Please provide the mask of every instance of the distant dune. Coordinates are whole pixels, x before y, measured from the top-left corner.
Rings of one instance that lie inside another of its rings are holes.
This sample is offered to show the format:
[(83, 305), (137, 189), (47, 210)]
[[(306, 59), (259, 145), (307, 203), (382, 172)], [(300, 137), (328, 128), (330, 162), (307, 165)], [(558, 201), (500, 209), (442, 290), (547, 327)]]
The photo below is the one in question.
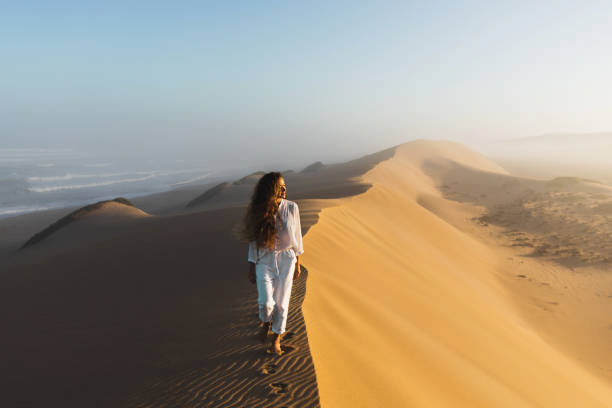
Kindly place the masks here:
[(302, 170), (302, 174), (303, 173), (313, 172), (319, 170), (324, 167), (324, 164), (322, 162), (318, 161), (309, 165)]
[(214, 197), (223, 191), (231, 186), (231, 183), (223, 182), (205, 191), (203, 194), (202, 194), (189, 202), (186, 207), (194, 207), (207, 201)]
[(577, 185), (581, 183), (590, 183), (603, 184), (596, 180), (587, 179), (575, 177), (557, 177), (547, 182), (548, 184), (554, 187), (564, 187), (573, 186)]
[(612, 132), (593, 132), (591, 133), (550, 133), (532, 136), (507, 139), (500, 141), (505, 143), (522, 144), (543, 144), (550, 145), (553, 147), (557, 144), (583, 145), (592, 146), (593, 144), (607, 146), (612, 146)]
[(612, 154), (612, 132), (601, 132), (597, 133), (552, 133), (527, 137), (502, 140), (482, 144), (481, 148), (485, 153), (514, 174), (521, 176), (546, 178), (565, 177), (578, 177), (594, 179), (612, 184), (612, 162), (609, 158)]
[(249, 184), (255, 184), (264, 173), (263, 171), (259, 171), (250, 174), (240, 179), (233, 182), (232, 184), (236, 185)]
[[(97, 202), (78, 209), (63, 217), (43, 230), (37, 233), (25, 243), (23, 244), (22, 249), (38, 243), (59, 230), (73, 223), (86, 217), (141, 217), (150, 215), (135, 207), (130, 201), (124, 198), (120, 197), (112, 200), (106, 200)], [(108, 222), (107, 218), (102, 222)]]

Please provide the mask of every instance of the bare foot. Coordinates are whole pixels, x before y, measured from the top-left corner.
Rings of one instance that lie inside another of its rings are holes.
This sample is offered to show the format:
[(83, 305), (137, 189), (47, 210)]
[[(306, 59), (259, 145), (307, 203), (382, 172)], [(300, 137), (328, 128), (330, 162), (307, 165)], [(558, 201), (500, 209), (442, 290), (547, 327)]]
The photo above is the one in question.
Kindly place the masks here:
[(282, 335), (274, 333), (274, 338), (273, 343), (271, 347), (272, 350), (275, 354), (280, 355), (283, 353), (280, 342), (281, 336)]
[(260, 331), (259, 336), (261, 343), (265, 343), (267, 339), (271, 325), (271, 321), (262, 323)]

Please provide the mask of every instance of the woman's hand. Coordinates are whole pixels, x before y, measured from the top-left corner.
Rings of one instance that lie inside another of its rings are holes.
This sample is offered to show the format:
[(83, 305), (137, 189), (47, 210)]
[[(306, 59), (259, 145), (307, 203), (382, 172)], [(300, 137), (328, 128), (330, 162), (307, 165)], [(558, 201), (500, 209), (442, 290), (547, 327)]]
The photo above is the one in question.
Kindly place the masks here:
[(248, 278), (251, 283), (254, 284), (256, 283), (256, 277), (255, 268), (255, 264), (251, 262), (249, 262), (249, 267)]
[(298, 279), (300, 277), (301, 273), (301, 271), (299, 262), (300, 261), (296, 262), (294, 271), (293, 278), (294, 281)]

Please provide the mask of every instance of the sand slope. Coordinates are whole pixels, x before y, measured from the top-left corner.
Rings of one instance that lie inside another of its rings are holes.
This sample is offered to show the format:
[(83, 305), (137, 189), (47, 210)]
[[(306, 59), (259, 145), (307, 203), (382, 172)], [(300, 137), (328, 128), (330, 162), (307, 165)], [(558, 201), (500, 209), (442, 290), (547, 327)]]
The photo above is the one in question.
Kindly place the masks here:
[[(105, 407), (283, 407), (318, 407), (319, 403), (315, 374), (300, 306), (306, 290), (308, 273), (294, 286), (285, 345), (294, 349), (279, 358), (268, 354), (255, 337), (258, 325), (255, 287), (247, 281), (247, 245), (236, 240), (231, 231), (241, 218), (254, 184), (237, 183), (212, 200), (184, 214), (175, 214), (210, 187), (178, 191), (176, 198), (171, 192), (133, 200), (134, 204), (144, 203), (147, 210), (164, 210), (149, 216), (137, 209), (111, 204), (61, 228), (38, 243), (22, 250), (17, 250), (29, 237), (65, 215), (66, 211), (24, 215), (17, 221), (0, 221), (0, 228), (12, 232), (4, 243), (9, 250), (0, 262), (0, 319), (3, 323), (3, 334), (0, 338), (0, 406)], [(335, 205), (337, 199), (364, 191), (370, 186), (353, 180), (393, 153), (387, 150), (346, 163), (320, 166), (307, 173), (287, 173), (288, 197), (299, 203), (304, 235), (317, 222), (320, 209)]]
[[(116, 232), (114, 228), (118, 224), (123, 224), (132, 219), (137, 219), (150, 216), (149, 214), (136, 207), (126, 199), (120, 197), (113, 200), (107, 200), (98, 202), (79, 208), (66, 216), (61, 218), (33, 236), (23, 244), (22, 249), (43, 243), (48, 247), (49, 241), (53, 241), (57, 245), (58, 241), (62, 241), (62, 236), (68, 243), (75, 241), (75, 236), (80, 236), (78, 241), (94, 238), (99, 239), (102, 232), (112, 229), (112, 234)], [(76, 233), (75, 229), (81, 231)]]
[(508, 275), (502, 260), (506, 255), (467, 232), (471, 228), (465, 220), (481, 213), (475, 206), (445, 200), (424, 168), (433, 163), (448, 167), (456, 163), (493, 174), (504, 175), (503, 169), (457, 144), (446, 142), (417, 141), (398, 146), (394, 157), (379, 164), (361, 179), (374, 185), (364, 194), (340, 200), (340, 205), (322, 210), (319, 221), (305, 238), (303, 261), (310, 269), (309, 287), (303, 307), (317, 377), (322, 406), (335, 407), (530, 407), (607, 407), (612, 405), (611, 385), (543, 338), (515, 305), (517, 294), (504, 281)]
[[(114, 225), (104, 239), (89, 241), (84, 236), (92, 231), (71, 225), (59, 232), (64, 234), (61, 245), (43, 241), (22, 251), (4, 264), (0, 278), (0, 318), (3, 323), (3, 334), (0, 338), (0, 406), (101, 407), (184, 407), (228, 407), (247, 402), (256, 406), (278, 406), (279, 401), (296, 402), (305, 407), (318, 407), (317, 387), (299, 306), (305, 290), (305, 279), (296, 286), (290, 317), (292, 337), (285, 342), (295, 348), (280, 360), (265, 353), (265, 348), (257, 342), (256, 290), (247, 280), (246, 246), (233, 239), (231, 230), (245, 209), (237, 207), (171, 217), (144, 217)], [(289, 387), (281, 394), (271, 383), (285, 383)]]

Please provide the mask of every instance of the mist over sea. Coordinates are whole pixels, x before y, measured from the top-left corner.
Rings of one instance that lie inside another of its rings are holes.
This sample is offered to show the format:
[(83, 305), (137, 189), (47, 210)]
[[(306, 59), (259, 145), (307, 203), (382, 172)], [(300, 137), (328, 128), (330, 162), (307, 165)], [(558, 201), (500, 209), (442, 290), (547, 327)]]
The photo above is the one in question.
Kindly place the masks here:
[(206, 183), (216, 173), (203, 162), (195, 160), (168, 158), (157, 158), (142, 156), (132, 153), (93, 153), (68, 149), (29, 149), (0, 149), (0, 218), (12, 216), (34, 211), (77, 205), (84, 205), (97, 201), (122, 196), (128, 198), (159, 192), (190, 185)]

